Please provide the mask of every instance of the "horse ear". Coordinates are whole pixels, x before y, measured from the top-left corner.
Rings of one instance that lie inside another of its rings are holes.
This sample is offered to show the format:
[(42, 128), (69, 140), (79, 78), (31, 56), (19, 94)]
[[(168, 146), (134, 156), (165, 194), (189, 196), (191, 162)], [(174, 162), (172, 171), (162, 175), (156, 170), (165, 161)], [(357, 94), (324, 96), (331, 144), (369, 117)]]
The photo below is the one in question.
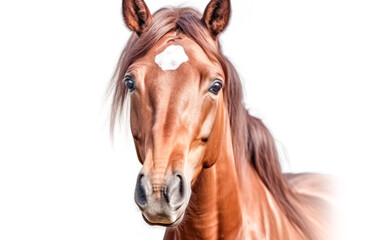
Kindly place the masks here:
[(151, 14), (147, 6), (143, 0), (123, 0), (122, 7), (123, 14), (124, 20), (128, 28), (135, 32), (139, 35), (143, 33), (146, 29), (149, 23), (151, 22), (152, 18)]
[(207, 6), (205, 10), (203, 15), (203, 19), (202, 19), (208, 29), (211, 33), (214, 38), (225, 29), (228, 24), (230, 16), (231, 9), (230, 4), (230, 0), (211, 0), (209, 4)]

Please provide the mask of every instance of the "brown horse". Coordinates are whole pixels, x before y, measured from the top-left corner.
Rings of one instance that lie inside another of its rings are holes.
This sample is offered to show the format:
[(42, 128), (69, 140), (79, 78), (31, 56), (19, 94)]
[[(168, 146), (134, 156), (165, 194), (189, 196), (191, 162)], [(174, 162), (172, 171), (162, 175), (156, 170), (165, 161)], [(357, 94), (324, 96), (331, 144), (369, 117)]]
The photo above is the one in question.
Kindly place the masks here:
[(228, 24), (230, 13), (230, 0), (211, 0), (202, 15), (192, 8), (162, 9), (152, 15), (143, 0), (123, 0), (123, 16), (128, 27), (134, 32), (122, 53), (111, 87), (113, 98), (111, 122), (112, 132), (116, 120), (125, 110), (130, 98), (130, 123), (138, 158), (143, 166), (136, 183), (135, 200), (145, 221), (151, 225), (159, 225), (167, 227), (164, 239), (327, 239), (329, 235), (327, 180), (324, 176), (316, 174), (282, 175), (274, 140), (260, 119), (250, 115), (243, 105), (242, 87), (237, 73), (220, 49), (218, 37)]

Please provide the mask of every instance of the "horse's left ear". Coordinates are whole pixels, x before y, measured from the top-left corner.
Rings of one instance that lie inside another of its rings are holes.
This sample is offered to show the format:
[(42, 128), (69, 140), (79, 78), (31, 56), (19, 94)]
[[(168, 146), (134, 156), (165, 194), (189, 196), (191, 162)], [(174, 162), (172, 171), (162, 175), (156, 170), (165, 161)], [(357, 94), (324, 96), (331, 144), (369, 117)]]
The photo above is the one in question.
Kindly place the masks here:
[(126, 24), (128, 28), (140, 35), (145, 31), (148, 25), (151, 22), (152, 18), (151, 14), (147, 6), (144, 1), (145, 0), (123, 0), (122, 6), (123, 16)]
[(231, 11), (230, 0), (211, 0), (209, 4), (207, 6), (204, 12), (203, 17), (202, 19), (208, 29), (214, 38), (225, 29), (228, 24), (230, 16)]

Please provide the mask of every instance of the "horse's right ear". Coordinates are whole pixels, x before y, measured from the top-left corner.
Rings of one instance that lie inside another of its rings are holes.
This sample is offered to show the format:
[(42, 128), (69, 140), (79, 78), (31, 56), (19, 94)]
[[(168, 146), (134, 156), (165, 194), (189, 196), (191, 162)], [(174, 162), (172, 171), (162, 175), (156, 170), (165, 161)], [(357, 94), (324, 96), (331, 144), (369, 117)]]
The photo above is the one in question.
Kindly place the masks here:
[(147, 6), (143, 0), (123, 0), (122, 7), (123, 14), (124, 20), (128, 28), (135, 32), (139, 35), (143, 33), (146, 29), (148, 25), (152, 21), (152, 17), (150, 12)]

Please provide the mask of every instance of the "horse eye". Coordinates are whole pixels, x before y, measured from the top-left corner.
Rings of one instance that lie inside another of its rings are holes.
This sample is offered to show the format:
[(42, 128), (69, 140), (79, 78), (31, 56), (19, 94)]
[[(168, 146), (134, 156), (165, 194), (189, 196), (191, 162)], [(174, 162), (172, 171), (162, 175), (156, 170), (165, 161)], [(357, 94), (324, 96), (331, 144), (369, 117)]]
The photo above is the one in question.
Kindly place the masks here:
[(136, 89), (135, 83), (132, 77), (130, 76), (126, 76), (124, 80), (125, 84), (125, 85), (128, 89), (129, 92), (131, 92)]
[(210, 92), (216, 95), (218, 94), (222, 87), (222, 82), (221, 84), (220, 80), (217, 80), (210, 86), (209, 91)]

